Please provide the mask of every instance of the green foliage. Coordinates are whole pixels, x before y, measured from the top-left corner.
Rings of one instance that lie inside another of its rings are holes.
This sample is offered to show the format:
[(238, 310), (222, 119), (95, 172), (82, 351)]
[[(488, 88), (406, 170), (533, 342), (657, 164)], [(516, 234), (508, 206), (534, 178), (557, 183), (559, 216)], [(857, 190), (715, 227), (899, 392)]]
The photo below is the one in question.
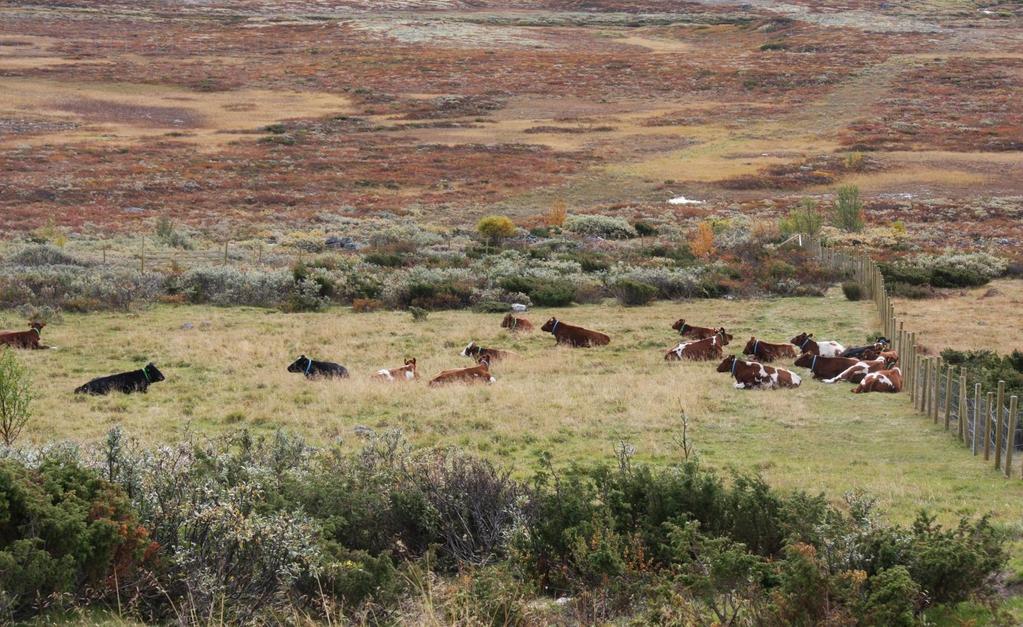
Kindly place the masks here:
[(638, 236), (636, 229), (623, 218), (619, 217), (593, 214), (573, 215), (568, 217), (565, 223), (565, 229), (578, 234), (607, 239), (630, 239)]
[(778, 223), (779, 229), (782, 235), (789, 236), (800, 233), (814, 237), (818, 236), (824, 223), (824, 217), (817, 202), (809, 198), (805, 198), (794, 208), (789, 211)]
[(505, 239), (514, 236), (516, 228), (511, 219), (505, 216), (497, 215), (483, 217), (477, 224), (477, 231), (491, 243), (496, 244)]
[(542, 283), (533, 287), (531, 291), (527, 292), (530, 298), (536, 305), (546, 307), (564, 307), (570, 305), (573, 301), (575, 293), (575, 287), (569, 281), (551, 281)]
[(66, 594), (72, 599), (89, 594), (102, 599), (115, 592), (113, 575), (116, 568), (123, 583), (131, 581), (146, 544), (146, 532), (137, 523), (123, 492), (76, 463), (65, 460), (47, 460), (36, 471), (14, 461), (4, 460), (0, 462), (0, 591), (0, 615), (26, 616), (38, 601), (51, 595)]
[(409, 312), (412, 316), (413, 322), (423, 322), (427, 320), (429, 315), (429, 311), (425, 309), (419, 307), (413, 306), (409, 306)]
[(657, 297), (659, 291), (657, 287), (649, 284), (634, 280), (628, 279), (621, 279), (612, 286), (611, 290), (620, 304), (627, 306), (639, 306), (646, 305), (654, 301)]
[(405, 256), (399, 253), (377, 252), (373, 252), (364, 255), (363, 260), (367, 263), (378, 266), (395, 268), (405, 266)]
[(858, 610), (864, 624), (898, 627), (911, 627), (917, 624), (915, 614), (921, 594), (920, 585), (914, 580), (906, 567), (900, 565), (880, 572), (869, 580), (871, 589), (866, 599)]
[(973, 382), (981, 382), (985, 389), (994, 391), (999, 381), (1005, 381), (1007, 393), (1011, 394), (1023, 395), (1023, 351), (1016, 349), (1009, 355), (1003, 356), (987, 350), (973, 351), (960, 351), (952, 349), (946, 349), (941, 352), (942, 359), (948, 364), (966, 367)]
[(838, 189), (834, 212), (835, 223), (840, 228), (849, 232), (858, 232), (864, 228), (863, 205), (857, 186), (843, 186)]
[(981, 286), (1004, 273), (1008, 265), (1005, 260), (986, 253), (948, 253), (939, 255), (919, 255), (915, 258), (880, 264), (880, 268), (887, 282), (918, 286), (930, 285), (935, 287), (952, 288)]
[(33, 395), (26, 368), (20, 364), (13, 349), (0, 345), (0, 440), (6, 446), (12, 446), (31, 417), (30, 405)]
[(162, 216), (158, 219), (155, 232), (158, 240), (167, 246), (189, 250), (194, 249), (194, 243), (188, 235), (176, 229), (174, 223), (166, 216)]
[(863, 297), (863, 290), (861, 285), (855, 281), (847, 281), (842, 283), (841, 287), (844, 295), (850, 301), (860, 301)]
[(656, 227), (645, 222), (637, 221), (632, 225), (636, 232), (640, 237), (649, 237), (657, 235), (659, 231)]

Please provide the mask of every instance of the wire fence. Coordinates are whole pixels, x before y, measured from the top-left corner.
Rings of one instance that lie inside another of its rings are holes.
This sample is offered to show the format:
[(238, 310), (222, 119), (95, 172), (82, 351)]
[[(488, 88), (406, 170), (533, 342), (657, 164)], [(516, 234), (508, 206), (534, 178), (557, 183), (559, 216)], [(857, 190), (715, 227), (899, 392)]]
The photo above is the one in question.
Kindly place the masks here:
[(823, 246), (819, 241), (801, 238), (799, 243), (818, 257), (822, 264), (853, 278), (877, 307), (881, 329), (899, 355), (899, 364), (903, 379), (903, 391), (919, 412), (950, 433), (975, 456), (981, 457), (1009, 477), (1013, 475), (1013, 461), (1021, 461), (1018, 476), (1023, 477), (1023, 416), (1017, 395), (1006, 396), (1005, 381), (1000, 381), (994, 390), (985, 390), (982, 381), (971, 380), (969, 372), (963, 367), (946, 363), (943, 359), (925, 353), (917, 340), (916, 332), (906, 329), (902, 320), (897, 317), (879, 266), (865, 255), (855, 256)]

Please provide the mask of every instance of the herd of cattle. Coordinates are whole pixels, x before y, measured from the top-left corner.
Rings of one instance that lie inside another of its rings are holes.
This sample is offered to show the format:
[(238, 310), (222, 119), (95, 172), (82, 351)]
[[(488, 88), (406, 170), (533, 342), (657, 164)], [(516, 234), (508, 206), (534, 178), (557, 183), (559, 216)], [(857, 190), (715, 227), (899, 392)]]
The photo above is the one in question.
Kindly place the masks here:
[[(884, 337), (874, 344), (847, 349), (836, 341), (819, 341), (811, 334), (801, 333), (786, 343), (771, 343), (751, 337), (741, 353), (750, 360), (723, 353), (734, 337), (722, 327), (714, 328), (689, 325), (684, 319), (674, 322), (672, 329), (685, 339), (665, 353), (664, 359), (670, 361), (708, 361), (721, 359), (716, 372), (731, 374), (738, 389), (773, 389), (799, 387), (802, 378), (793, 371), (767, 364), (785, 358), (794, 359), (794, 366), (809, 369), (813, 377), (826, 383), (845, 381), (857, 384), (853, 392), (899, 392), (902, 388), (902, 372), (897, 366), (898, 356)], [(496, 381), (490, 370), (493, 364), (512, 355), (509, 351), (483, 347), (471, 341), (460, 354), (477, 362), (474, 366), (441, 371), (428, 384), (434, 386), (457, 382), (471, 383)], [(152, 362), (141, 369), (97, 378), (75, 389), (75, 393), (95, 394), (146, 392), (150, 384), (165, 380), (163, 375)], [(553, 335), (557, 344), (580, 348), (607, 345), (612, 340), (606, 334), (569, 324), (552, 317), (539, 328)], [(303, 355), (286, 368), (290, 373), (303, 373), (306, 378), (349, 378), (348, 369), (337, 363), (315, 360)], [(0, 346), (34, 349), (48, 348), (40, 343), (44, 323), (32, 322), (29, 330), (0, 332)], [(379, 370), (372, 378), (386, 382), (413, 381), (419, 378), (416, 359), (410, 357), (400, 367)], [(530, 333), (535, 327), (527, 319), (507, 313), (500, 326), (514, 333)]]

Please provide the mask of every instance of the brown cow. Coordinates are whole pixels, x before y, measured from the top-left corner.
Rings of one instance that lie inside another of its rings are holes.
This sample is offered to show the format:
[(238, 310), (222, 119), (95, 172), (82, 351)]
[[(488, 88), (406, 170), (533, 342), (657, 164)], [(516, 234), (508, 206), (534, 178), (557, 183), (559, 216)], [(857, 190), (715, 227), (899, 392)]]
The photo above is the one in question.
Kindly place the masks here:
[(672, 361), (679, 361), (685, 359), (699, 361), (703, 361), (721, 358), (723, 352), (722, 347), (728, 344), (728, 338), (720, 333), (709, 338), (688, 342), (680, 343), (665, 354), (665, 360)]
[(901, 391), (903, 383), (901, 369), (897, 367), (889, 370), (884, 370), (866, 375), (861, 383), (855, 388), (851, 390), (854, 393), (880, 392), (897, 393)]
[(680, 318), (670, 327), (675, 329), (682, 338), (692, 338), (695, 340), (705, 340), (708, 338), (713, 338), (716, 334), (721, 333), (726, 341), (731, 342), (733, 339), (729, 333), (725, 332), (724, 327), (716, 328), (712, 328), (705, 326), (695, 326), (685, 323), (685, 318)]
[(482, 382), (493, 383), (497, 380), (491, 375), (489, 368), (490, 364), (488, 359), (485, 357), (475, 366), (467, 368), (452, 369), (443, 371), (436, 376), (429, 382), (429, 386), (436, 386), (445, 384), (458, 382), (469, 383), (475, 383)]
[(733, 385), (738, 389), (770, 389), (799, 387), (802, 379), (795, 373), (786, 369), (776, 368), (757, 362), (740, 360), (732, 354), (723, 360), (717, 368), (717, 372), (730, 372), (737, 382)]
[(743, 355), (752, 355), (761, 361), (766, 362), (770, 362), (783, 357), (797, 357), (796, 352), (794, 347), (789, 344), (777, 344), (765, 342), (751, 337), (743, 349)]
[(812, 333), (808, 334), (804, 332), (790, 339), (790, 343), (798, 347), (801, 352), (808, 353), (825, 357), (841, 357), (846, 348), (836, 341), (819, 341), (814, 338)]
[(815, 379), (829, 379), (835, 377), (847, 369), (861, 362), (859, 360), (851, 358), (833, 357), (823, 357), (804, 352), (795, 360), (794, 365), (810, 369)]
[(41, 335), (41, 331), (45, 326), (44, 322), (35, 321), (30, 323), (30, 329), (26, 331), (8, 331), (0, 332), (0, 345), (6, 345), (14, 348), (37, 349), (46, 348), (40, 344)]
[(482, 347), (472, 341), (461, 351), (461, 356), (473, 358), (478, 364), (485, 358), (491, 362), (495, 362), (513, 355), (511, 352), (498, 349), (486, 348)]
[(859, 383), (868, 373), (880, 371), (889, 367), (884, 358), (879, 358), (872, 360), (862, 360), (844, 370), (834, 377), (823, 379), (823, 382), (830, 384), (840, 381), (848, 381), (854, 383)]
[(510, 313), (508, 313), (501, 322), (501, 327), (514, 332), (532, 332), (534, 328), (533, 324), (528, 320), (524, 318), (519, 318), (514, 316)]
[(409, 358), (404, 360), (404, 366), (390, 369), (381, 369), (372, 377), (375, 379), (389, 382), (404, 381), (411, 381), (419, 378), (415, 358)]
[(541, 327), (541, 331), (552, 333), (555, 337), (558, 344), (566, 344), (575, 347), (585, 347), (605, 345), (610, 344), (610, 337), (602, 333), (564, 323), (553, 317)]

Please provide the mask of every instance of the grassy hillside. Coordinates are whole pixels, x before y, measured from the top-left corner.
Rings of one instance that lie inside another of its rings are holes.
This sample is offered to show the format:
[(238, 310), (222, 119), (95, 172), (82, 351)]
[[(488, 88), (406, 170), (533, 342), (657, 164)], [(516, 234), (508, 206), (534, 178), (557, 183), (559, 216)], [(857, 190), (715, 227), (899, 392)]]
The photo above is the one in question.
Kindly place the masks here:
[[(490, 456), (524, 473), (546, 449), (561, 463), (607, 457), (621, 439), (635, 444), (640, 458), (657, 461), (679, 455), (680, 407), (690, 416), (689, 435), (703, 461), (714, 467), (761, 471), (774, 485), (825, 492), (836, 500), (846, 491), (863, 489), (877, 496), (894, 517), (905, 519), (924, 506), (951, 520), (962, 510), (995, 511), (1003, 521), (1017, 521), (1023, 512), (1023, 483), (1004, 479), (913, 412), (905, 395), (851, 395), (847, 385), (829, 386), (808, 380), (796, 391), (750, 392), (735, 390), (727, 375), (714, 372), (714, 363), (665, 363), (663, 353), (677, 341), (669, 325), (680, 316), (694, 323), (722, 324), (735, 332), (735, 352), (752, 333), (781, 342), (803, 330), (848, 343), (862, 343), (875, 322), (870, 304), (847, 302), (835, 291), (826, 298), (761, 301), (698, 301), (629, 309), (613, 306), (582, 306), (564, 310), (535, 310), (527, 316), (539, 325), (550, 314), (612, 334), (611, 347), (586, 350), (559, 349), (547, 333), (513, 337), (499, 328), (500, 315), (440, 311), (421, 324), (402, 313), (351, 314), (347, 309), (303, 316), (265, 310), (164, 306), (134, 314), (65, 315), (64, 323), (46, 328), (43, 339), (59, 349), (21, 354), (37, 385), (36, 417), (25, 437), (38, 442), (60, 437), (92, 441), (118, 423), (146, 442), (173, 439), (188, 428), (214, 434), (243, 427), (265, 432), (281, 427), (303, 433), (315, 442), (340, 438), (357, 447), (359, 425), (376, 430), (401, 429), (415, 445), (455, 445)], [(472, 338), (486, 346), (512, 349), (518, 356), (495, 367), (496, 385), (429, 389), (425, 382), (439, 370), (470, 364), (458, 352)], [(74, 387), (95, 376), (139, 367), (152, 358), (168, 377), (145, 395), (88, 398), (71, 395)], [(309, 381), (284, 369), (301, 353), (346, 364), (354, 376), (347, 381)], [(378, 368), (399, 366), (406, 355), (418, 357), (423, 379), (415, 384), (389, 385), (369, 380)], [(8, 315), (4, 327), (21, 324)]]

